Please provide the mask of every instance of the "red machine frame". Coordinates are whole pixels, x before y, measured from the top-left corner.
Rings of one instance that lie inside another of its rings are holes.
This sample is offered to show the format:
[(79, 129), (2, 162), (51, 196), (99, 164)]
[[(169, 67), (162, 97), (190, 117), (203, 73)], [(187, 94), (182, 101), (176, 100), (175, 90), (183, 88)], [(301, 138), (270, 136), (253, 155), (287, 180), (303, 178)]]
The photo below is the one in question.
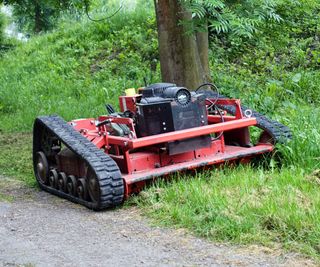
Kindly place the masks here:
[[(134, 122), (131, 118), (118, 117), (105, 115), (98, 117), (98, 124), (95, 118), (73, 120), (69, 123), (85, 137), (99, 148), (104, 150), (118, 165), (123, 177), (125, 184), (125, 198), (131, 194), (140, 191), (147, 181), (159, 176), (164, 176), (171, 173), (179, 171), (184, 171), (211, 165), (216, 165), (232, 161), (248, 162), (250, 158), (259, 154), (271, 152), (274, 148), (273, 144), (265, 143), (260, 143), (254, 146), (245, 147), (225, 144), (225, 137), (223, 133), (232, 131), (236, 138), (242, 140), (250, 140), (248, 127), (257, 125), (256, 118), (248, 118), (244, 116), (241, 109), (240, 100), (236, 99), (207, 99), (206, 105), (210, 106), (214, 100), (218, 106), (234, 106), (236, 110), (234, 117), (224, 112), (218, 115), (208, 115), (208, 125), (139, 138), (136, 137)], [(175, 155), (169, 155), (162, 144), (208, 134), (217, 136), (212, 137), (211, 146), (207, 148), (202, 148)], [(121, 137), (108, 134), (106, 125), (96, 126), (101, 122), (123, 124), (127, 125), (131, 131), (130, 137)], [(119, 96), (121, 112), (128, 110), (136, 113), (136, 106), (137, 100), (142, 96), (137, 94), (133, 96)]]

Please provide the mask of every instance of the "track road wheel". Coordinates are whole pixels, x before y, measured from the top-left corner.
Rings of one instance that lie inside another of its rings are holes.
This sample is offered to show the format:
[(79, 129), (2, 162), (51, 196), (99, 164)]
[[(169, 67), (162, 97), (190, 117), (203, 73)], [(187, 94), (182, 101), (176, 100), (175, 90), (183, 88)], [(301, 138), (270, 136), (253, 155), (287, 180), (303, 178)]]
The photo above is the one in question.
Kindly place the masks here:
[(67, 176), (64, 172), (60, 172), (59, 174), (58, 181), (58, 188), (59, 190), (65, 192), (66, 194), (67, 190)]
[(49, 185), (53, 188), (57, 189), (58, 187), (58, 173), (55, 169), (51, 169), (53, 170), (50, 170), (49, 175)]
[(75, 176), (71, 175), (67, 177), (67, 193), (74, 196), (77, 196), (77, 180)]
[(88, 193), (92, 201), (93, 202), (97, 203), (99, 201), (100, 197), (100, 190), (98, 182), (96, 176), (93, 172), (89, 172), (88, 175)]
[(262, 143), (267, 143), (274, 144), (275, 142), (274, 138), (266, 131), (263, 131), (260, 136), (259, 139), (259, 141), (257, 142)]
[(77, 185), (77, 193), (79, 198), (83, 200), (87, 200), (88, 196), (87, 184), (85, 178), (80, 178), (79, 180), (78, 178)]
[(35, 163), (36, 167), (36, 175), (38, 179), (39, 182), (43, 184), (48, 184), (49, 180), (49, 165), (46, 157), (44, 153), (40, 151), (36, 153), (36, 159)]

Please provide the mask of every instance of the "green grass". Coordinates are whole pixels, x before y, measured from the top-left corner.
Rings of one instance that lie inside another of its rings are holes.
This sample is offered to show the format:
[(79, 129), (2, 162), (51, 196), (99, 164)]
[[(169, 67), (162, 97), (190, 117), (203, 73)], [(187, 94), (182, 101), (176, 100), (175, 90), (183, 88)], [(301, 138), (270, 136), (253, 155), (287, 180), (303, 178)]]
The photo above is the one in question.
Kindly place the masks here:
[(261, 168), (253, 168), (249, 166), (235, 168), (197, 173), (194, 177), (180, 175), (170, 182), (159, 182), (131, 201), (143, 209), (146, 215), (152, 218), (157, 224), (188, 229), (199, 236), (208, 238), (212, 240), (240, 244), (250, 244), (254, 243), (269, 246), (280, 243), (284, 248), (302, 253), (320, 259), (320, 226), (319, 222), (320, 210), (320, 178), (319, 173), (312, 175), (307, 174), (303, 169), (298, 168), (269, 171)]
[(32, 164), (32, 135), (29, 133), (21, 133), (7, 134), (0, 133), (0, 173), (1, 175), (14, 177), (30, 186), (35, 186), (36, 182), (34, 178)]
[[(116, 99), (126, 88), (142, 86), (144, 76), (150, 81), (150, 64), (157, 64), (156, 55), (157, 42), (154, 17), (141, 13), (131, 13), (126, 15), (127, 21), (122, 20), (123, 14), (119, 14), (111, 19), (108, 23), (96, 23), (76, 22), (70, 28), (70, 22), (63, 24), (52, 33), (34, 38), (28, 42), (22, 44), (15, 49), (3, 55), (0, 60), (0, 131), (30, 131), (35, 116), (56, 113), (69, 120), (73, 118), (92, 116), (105, 113), (104, 104), (107, 102), (116, 103)], [(154, 81), (159, 79), (157, 74), (153, 73)]]
[(14, 197), (6, 194), (0, 193), (0, 201), (11, 202), (14, 200)]

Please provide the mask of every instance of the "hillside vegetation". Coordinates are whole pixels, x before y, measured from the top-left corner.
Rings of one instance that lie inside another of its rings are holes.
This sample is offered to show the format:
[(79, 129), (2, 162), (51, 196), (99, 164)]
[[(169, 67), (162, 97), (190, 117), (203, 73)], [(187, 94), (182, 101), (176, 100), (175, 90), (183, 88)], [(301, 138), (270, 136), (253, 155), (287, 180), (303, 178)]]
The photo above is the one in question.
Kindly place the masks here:
[[(239, 243), (257, 243), (267, 245), (281, 244), (284, 248), (305, 253), (319, 260), (320, 256), (320, 118), (320, 35), (319, 16), (320, 4), (316, 1), (282, 1), (278, 11), (282, 18), (279, 23), (263, 24), (251, 39), (223, 33), (211, 36), (210, 62), (213, 79), (223, 94), (239, 98), (247, 105), (290, 127), (294, 136), (291, 142), (278, 148), (281, 159), (281, 165), (276, 157), (267, 163), (268, 167), (238, 167), (199, 173), (194, 176), (177, 176), (170, 182), (159, 182), (131, 201), (142, 207), (149, 216), (166, 225), (187, 228), (199, 235), (215, 240)], [(31, 135), (16, 132), (31, 132), (34, 118), (39, 115), (56, 113), (68, 120), (80, 117), (91, 117), (105, 112), (104, 103), (117, 104), (117, 97), (126, 88), (143, 86), (145, 77), (148, 83), (160, 81), (155, 18), (151, 12), (140, 10), (118, 14), (106, 23), (93, 23), (85, 20), (64, 22), (52, 32), (35, 38), (0, 56), (0, 131), (1, 135), (0, 164), (0, 173), (18, 177), (29, 184), (33, 184), (30, 154)]]
[(29, 42), (4, 55), (0, 62), (0, 106), (1, 122), (0, 131), (30, 131), (35, 115), (56, 113), (68, 119), (96, 115), (104, 111), (104, 104), (109, 101), (114, 102), (115, 98), (127, 87), (135, 87), (143, 85), (143, 77), (149, 77), (150, 61), (157, 48), (156, 35), (154, 28), (155, 19), (142, 13), (129, 15), (126, 21), (122, 20), (120, 16), (105, 24), (79, 22), (74, 25), (70, 22), (66, 22), (52, 33), (31, 39)]

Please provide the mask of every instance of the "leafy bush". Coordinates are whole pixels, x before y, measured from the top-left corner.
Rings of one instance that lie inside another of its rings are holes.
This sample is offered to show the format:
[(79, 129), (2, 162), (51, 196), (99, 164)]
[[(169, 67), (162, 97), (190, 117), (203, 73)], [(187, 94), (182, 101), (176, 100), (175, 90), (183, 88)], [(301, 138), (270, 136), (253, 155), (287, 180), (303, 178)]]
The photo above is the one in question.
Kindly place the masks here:
[(269, 23), (280, 22), (282, 19), (276, 12), (277, 5), (275, 1), (269, 0), (246, 0), (241, 2), (237, 1), (215, 0), (216, 1), (200, 0), (195, 0), (191, 1), (187, 0), (179, 0), (192, 14), (193, 18), (197, 18), (193, 22), (193, 29), (201, 28), (205, 21), (207, 22), (212, 34), (225, 34), (229, 36), (235, 36), (243, 38), (253, 38), (254, 34), (260, 30), (262, 24)]
[[(13, 17), (15, 18), (15, 22), (18, 26), (20, 30), (30, 34), (44, 32), (55, 28), (59, 18), (63, 12), (68, 13), (68, 12), (72, 13), (77, 10), (74, 6), (74, 1), (70, 0), (58, 1), (44, 0), (40, 1), (18, 0), (4, 0), (3, 2), (7, 5), (11, 5), (13, 12)], [(83, 1), (80, 2), (83, 6)]]
[(213, 38), (212, 49), (215, 53), (211, 55), (211, 67), (214, 71), (213, 76), (214, 80), (225, 94), (240, 98), (248, 105), (286, 124), (293, 130), (294, 138), (290, 145), (282, 150), (286, 160), (282, 162), (292, 166), (300, 165), (309, 170), (319, 168), (318, 159), (320, 152), (319, 147), (312, 141), (319, 142), (320, 127), (316, 121), (319, 116), (320, 92), (318, 88), (320, 76), (319, 68), (320, 64), (320, 41), (318, 37), (320, 29), (317, 23), (320, 18), (320, 3), (316, 1), (278, 1), (276, 11), (282, 18), (281, 23), (261, 25), (259, 30), (252, 39), (245, 39), (231, 35), (218, 35)]

